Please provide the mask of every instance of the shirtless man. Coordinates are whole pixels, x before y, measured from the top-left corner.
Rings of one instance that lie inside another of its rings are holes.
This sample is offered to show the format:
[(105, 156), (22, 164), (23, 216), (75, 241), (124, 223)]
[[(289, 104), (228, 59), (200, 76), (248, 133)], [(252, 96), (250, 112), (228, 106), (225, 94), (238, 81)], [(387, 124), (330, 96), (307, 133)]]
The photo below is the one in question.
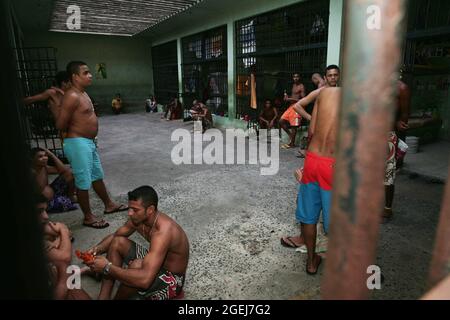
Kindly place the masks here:
[(265, 102), (264, 107), (260, 114), (259, 119), (260, 129), (267, 129), (269, 130), (274, 128), (276, 119), (277, 119), (278, 115), (278, 113), (277, 108), (273, 107), (270, 99), (266, 99)]
[(382, 216), (384, 223), (391, 219), (393, 214), (392, 207), (395, 190), (395, 183), (397, 162), (396, 157), (398, 142), (398, 136), (404, 136), (405, 132), (408, 128), (408, 122), (411, 96), (409, 88), (402, 80), (398, 80), (397, 85), (397, 90), (398, 94), (397, 98), (395, 120), (392, 130), (389, 134), (388, 141), (388, 157), (386, 161), (386, 166), (384, 183), (385, 187), (385, 205), (384, 212)]
[(315, 253), (317, 226), (321, 210), (323, 215), (325, 233), (328, 233), (329, 225), (329, 218), (331, 206), (331, 198), (332, 182), (335, 159), (335, 143), (337, 136), (339, 105), (341, 96), (341, 92), (340, 88), (324, 88), (318, 97), (316, 105), (317, 109), (316, 114), (311, 121), (314, 123), (314, 133), (306, 155), (302, 181), (298, 192), (297, 219), (301, 224), (301, 230), (307, 249), (308, 259), (307, 257), (306, 272), (311, 275), (316, 274), (321, 261), (321, 257)]
[[(27, 105), (33, 104), (37, 102), (42, 102), (47, 101), (48, 108), (54, 108), (61, 105), (63, 97), (66, 91), (70, 90), (71, 83), (68, 75), (66, 71), (59, 71), (55, 77), (56, 87), (53, 86), (43, 92), (33, 96), (27, 97), (24, 100), (24, 104)], [(60, 130), (60, 137), (61, 141), (66, 137), (66, 133)]]
[[(314, 73), (311, 77), (311, 80), (316, 87), (318, 89), (327, 86), (327, 82), (323, 76), (322, 75), (318, 73)], [(297, 157), (300, 158), (304, 158), (305, 156), (304, 151), (303, 153), (302, 149), (299, 149), (298, 152)], [(305, 143), (305, 148), (306, 150), (309, 143), (311, 138), (310, 134), (310, 130), (308, 128), (308, 132), (307, 143)]]
[[(96, 255), (96, 259), (89, 265), (94, 272), (103, 273), (104, 278), (99, 296), (99, 300), (110, 299), (115, 279), (122, 282), (114, 299), (128, 299), (163, 300), (174, 298), (182, 293), (189, 256), (189, 241), (183, 229), (167, 215), (158, 210), (158, 197), (154, 189), (149, 186), (142, 186), (128, 193), (129, 200), (128, 221), (113, 234), (109, 235), (96, 246), (87, 251)], [(148, 249), (128, 239), (136, 231), (150, 243)], [(107, 253), (107, 257), (97, 256), (103, 253)], [(127, 265), (128, 269), (122, 267)]]
[(322, 75), (318, 73), (314, 73), (311, 77), (311, 80), (317, 88), (320, 88), (326, 86), (327, 82), (326, 81)]
[[(74, 180), (71, 169), (67, 167), (49, 150), (40, 148), (34, 148), (31, 150), (32, 162), (32, 173), (36, 180), (38, 191), (47, 198), (50, 203), (50, 207), (49, 211), (56, 211), (61, 212), (76, 209), (73, 203), (77, 202), (75, 194)], [(49, 174), (57, 174), (59, 175), (49, 186)], [(53, 160), (54, 166), (49, 166), (48, 161), (49, 157)]]
[(306, 95), (304, 86), (300, 80), (300, 75), (297, 73), (293, 73), (293, 84), (291, 94), (289, 97), (285, 91), (284, 97), (284, 101), (291, 104), (281, 117), (279, 122), (281, 127), (289, 136), (290, 140), (289, 144), (282, 145), (282, 147), (286, 149), (290, 148), (295, 147), (295, 141), (297, 130), (300, 125), (301, 117), (302, 116), (310, 120), (310, 115), (306, 112), (299, 114), (293, 109), (293, 104), (294, 104)]
[(54, 294), (54, 298), (58, 300), (86, 300), (90, 298), (84, 290), (80, 289), (68, 289), (67, 284), (67, 279), (71, 275), (67, 273), (67, 269), (71, 262), (72, 256), (71, 234), (67, 226), (61, 223), (55, 223), (50, 221), (47, 212), (47, 201), (45, 197), (39, 194), (37, 201), (36, 207), (40, 222), (42, 224), (43, 228), (45, 251), (49, 263), (48, 267), (49, 269), (50, 279)]
[(72, 61), (67, 66), (67, 73), (69, 74), (72, 86), (65, 94), (61, 106), (50, 106), (56, 122), (56, 127), (61, 130), (67, 131), (67, 137), (63, 143), (64, 152), (70, 162), (73, 172), (77, 189), (77, 198), (84, 215), (83, 225), (94, 228), (105, 228), (109, 226), (107, 222), (94, 216), (91, 210), (89, 200), (89, 190), (92, 184), (95, 191), (105, 205), (105, 214), (127, 210), (126, 206), (116, 204), (110, 199), (103, 181), (104, 175), (99, 156), (94, 143), (94, 139), (97, 135), (98, 131), (98, 120), (96, 115), (90, 98), (85, 90), (92, 82), (92, 75), (86, 63), (79, 61)]
[[(312, 92), (307, 96), (296, 103), (294, 107), (297, 112), (301, 112), (302, 109), (306, 108), (306, 106), (315, 101), (314, 110), (313, 108), (312, 118), (308, 132), (309, 142), (308, 144), (310, 144), (314, 134), (316, 130), (317, 121), (313, 120), (317, 117), (318, 106), (318, 102), (316, 99), (324, 88), (336, 87), (339, 85), (340, 75), (340, 68), (335, 65), (331, 65), (326, 68), (326, 77), (325, 75), (326, 82), (325, 86), (320, 87)], [(302, 233), (298, 236), (290, 236), (281, 238), (281, 245), (292, 248), (296, 248), (300, 247), (306, 243)], [(303, 174), (303, 169), (300, 168), (296, 170), (295, 175), (298, 182), (301, 182)], [(335, 102), (338, 103), (339, 101)]]
[(55, 80), (57, 87), (52, 87), (48, 89), (43, 92), (33, 96), (27, 97), (24, 100), (24, 104), (27, 105), (37, 102), (47, 101), (50, 108), (55, 107), (60, 105), (65, 92), (70, 89), (71, 85), (68, 75), (66, 71), (61, 71), (56, 74)]

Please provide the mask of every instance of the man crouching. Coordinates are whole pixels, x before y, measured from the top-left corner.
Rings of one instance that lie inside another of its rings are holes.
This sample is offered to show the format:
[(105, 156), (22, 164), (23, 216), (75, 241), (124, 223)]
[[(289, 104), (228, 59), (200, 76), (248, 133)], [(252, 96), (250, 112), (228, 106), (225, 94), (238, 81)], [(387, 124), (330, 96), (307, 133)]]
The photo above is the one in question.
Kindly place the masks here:
[[(158, 210), (158, 197), (156, 191), (151, 186), (142, 186), (128, 193), (129, 201), (129, 207), (128, 212), (129, 220), (113, 234), (110, 235), (88, 251), (96, 255), (107, 253), (107, 257), (97, 256), (93, 262), (88, 264), (93, 271), (104, 275), (100, 293), (98, 298), (102, 300), (111, 298), (114, 281), (118, 279), (121, 283), (114, 299), (136, 299), (163, 300), (175, 298), (182, 292), (189, 256), (189, 244), (187, 236), (181, 227), (168, 216)], [(149, 242), (149, 250), (127, 238), (137, 231)]]

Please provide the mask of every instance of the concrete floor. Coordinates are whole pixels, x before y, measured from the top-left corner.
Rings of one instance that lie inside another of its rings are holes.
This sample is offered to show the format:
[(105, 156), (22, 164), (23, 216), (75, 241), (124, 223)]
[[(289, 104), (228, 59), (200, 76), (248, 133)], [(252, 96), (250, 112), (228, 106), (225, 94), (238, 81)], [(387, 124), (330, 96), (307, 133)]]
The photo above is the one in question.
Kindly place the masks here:
[[(316, 277), (308, 276), (304, 271), (306, 255), (281, 246), (279, 240), (281, 236), (298, 234), (298, 229), (294, 217), (296, 203), (297, 185), (292, 172), (303, 162), (295, 157), (295, 150), (280, 150), (280, 172), (274, 176), (261, 176), (258, 165), (185, 165), (173, 166), (170, 156), (172, 148), (176, 143), (169, 140), (173, 130), (180, 127), (192, 130), (192, 123), (160, 120), (160, 114), (124, 114), (117, 116), (104, 116), (100, 118), (99, 149), (105, 172), (105, 182), (114, 199), (126, 203), (126, 193), (137, 186), (148, 184), (155, 188), (160, 198), (160, 209), (175, 219), (187, 232), (191, 246), (191, 255), (185, 287), (186, 299), (289, 299), (294, 297), (302, 299), (320, 299), (320, 281), (323, 270), (323, 265)], [(425, 285), (443, 189), (443, 185), (402, 174), (398, 179), (395, 206), (395, 217), (391, 223), (382, 226), (381, 230), (377, 262), (381, 267), (386, 279), (382, 289), (374, 293), (373, 299), (416, 299), (424, 293)], [(82, 213), (78, 210), (72, 212), (52, 215), (51, 219), (67, 223), (75, 235), (74, 249), (86, 249), (117, 229), (126, 219), (126, 212), (105, 216), (112, 226), (102, 231), (81, 227)], [(99, 284), (87, 277), (83, 277), (82, 285), (93, 298), (98, 294)], [(103, 208), (98, 198), (93, 195), (91, 201), (96, 213), (101, 216)], [(75, 258), (73, 263), (80, 264)]]
[(420, 146), (419, 153), (411, 154), (407, 153), (404, 171), (409, 173), (416, 174), (428, 179), (444, 182), (448, 179), (448, 169), (450, 158), (450, 142), (446, 141), (440, 141), (433, 143)]

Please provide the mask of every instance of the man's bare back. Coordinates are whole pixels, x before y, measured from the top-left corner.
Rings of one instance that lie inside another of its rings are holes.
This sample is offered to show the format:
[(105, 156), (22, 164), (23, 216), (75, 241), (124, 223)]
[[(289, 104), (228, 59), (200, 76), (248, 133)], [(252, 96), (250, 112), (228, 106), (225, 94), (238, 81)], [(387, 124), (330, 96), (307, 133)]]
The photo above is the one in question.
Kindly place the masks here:
[(64, 97), (64, 91), (63, 91), (60, 89), (55, 87), (51, 87), (51, 88), (47, 90), (49, 94), (48, 105), (51, 107), (57, 106), (61, 105), (63, 97)]
[(74, 88), (72, 88), (66, 93), (62, 104), (64, 108), (66, 104), (69, 104), (69, 108), (73, 111), (67, 130), (67, 137), (69, 138), (82, 137), (90, 139), (94, 139), (97, 135), (98, 131), (98, 120), (91, 100), (86, 92), (81, 92)]
[(334, 157), (335, 149), (335, 144), (337, 137), (337, 129), (338, 123), (339, 107), (341, 96), (341, 88), (333, 87), (322, 89), (317, 99), (317, 116), (311, 121), (315, 121), (313, 137), (309, 146), (308, 150), (320, 156), (327, 157)]

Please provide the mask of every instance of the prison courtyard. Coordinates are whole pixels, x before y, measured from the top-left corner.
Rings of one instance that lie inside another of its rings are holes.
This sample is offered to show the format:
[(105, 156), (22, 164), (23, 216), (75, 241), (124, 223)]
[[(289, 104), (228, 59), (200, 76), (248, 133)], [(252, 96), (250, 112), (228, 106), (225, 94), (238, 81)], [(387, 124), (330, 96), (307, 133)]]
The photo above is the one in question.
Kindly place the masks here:
[[(98, 146), (105, 173), (105, 181), (113, 198), (127, 204), (127, 192), (141, 185), (153, 185), (159, 196), (159, 209), (173, 218), (185, 229), (190, 241), (190, 257), (184, 291), (187, 299), (321, 299), (321, 281), (326, 261), (321, 266), (316, 277), (305, 274), (306, 254), (281, 246), (280, 241), (281, 236), (298, 234), (299, 230), (295, 218), (297, 183), (293, 175), (294, 170), (303, 164), (303, 160), (295, 157), (296, 150), (279, 150), (280, 166), (278, 174), (271, 176), (261, 176), (260, 165), (173, 165), (171, 158), (172, 149), (178, 143), (170, 141), (173, 130), (183, 128), (192, 132), (193, 122), (160, 120), (160, 114), (150, 114), (141, 113), (101, 116)], [(382, 272), (384, 279), (380, 290), (372, 290), (371, 299), (418, 299), (426, 292), (426, 283), (435, 237), (444, 185), (438, 181), (400, 171), (398, 177), (393, 220), (381, 226), (376, 261)], [(73, 249), (87, 249), (95, 245), (108, 234), (113, 232), (127, 220), (127, 211), (103, 216), (110, 224), (110, 228), (95, 230), (82, 226), (83, 215), (79, 210), (49, 216), (52, 220), (67, 223), (75, 238)], [(82, 286), (94, 299), (98, 294), (101, 284), (88, 276), (82, 276)], [(102, 216), (104, 208), (100, 200), (92, 193), (92, 203), (95, 214)], [(133, 236), (135, 241), (146, 244), (143, 238)], [(73, 264), (83, 265), (74, 255)]]

